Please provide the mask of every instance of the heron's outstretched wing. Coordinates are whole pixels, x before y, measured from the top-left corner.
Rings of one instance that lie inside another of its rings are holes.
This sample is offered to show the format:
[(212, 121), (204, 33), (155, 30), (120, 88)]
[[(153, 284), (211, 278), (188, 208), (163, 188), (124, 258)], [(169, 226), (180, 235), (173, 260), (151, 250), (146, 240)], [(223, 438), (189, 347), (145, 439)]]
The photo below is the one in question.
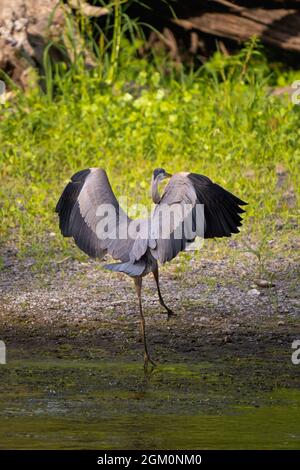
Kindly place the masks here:
[(195, 190), (198, 202), (204, 205), (205, 225), (204, 238), (225, 237), (230, 237), (232, 233), (238, 233), (239, 231), (238, 227), (242, 226), (242, 218), (240, 214), (245, 212), (240, 206), (247, 205), (247, 203), (237, 197), (217, 184), (213, 183), (210, 179), (202, 175), (192, 173), (188, 174), (188, 180), (192, 183)]
[[(159, 235), (154, 237), (156, 240), (156, 247), (150, 251), (156, 259), (163, 263), (170, 260), (176, 256), (179, 252), (184, 250), (188, 242), (193, 241), (195, 236), (199, 235), (205, 238), (224, 237), (229, 237), (233, 233), (239, 233), (238, 228), (241, 224), (242, 219), (239, 215), (245, 211), (238, 206), (246, 205), (246, 203), (206, 177), (195, 173), (177, 173), (172, 177), (167, 185), (159, 203), (155, 208), (152, 219), (152, 225), (156, 228), (155, 232), (157, 235), (157, 227), (161, 228), (166, 223), (164, 219), (159, 218), (159, 213), (161, 206), (165, 205), (179, 208), (179, 217), (176, 224), (171, 225), (171, 229), (168, 237)], [(192, 222), (192, 226), (186, 231), (184, 227), (188, 216), (191, 216)], [(201, 211), (196, 213), (198, 205), (203, 205), (202, 218), (201, 217)], [(186, 204), (188, 208), (187, 212), (180, 211)], [(194, 234), (189, 236), (189, 229)], [(181, 234), (178, 238), (178, 233)]]
[[(111, 187), (106, 173), (103, 169), (97, 168), (90, 168), (74, 174), (64, 190), (60, 198), (56, 207), (56, 211), (59, 216), (59, 224), (62, 234), (66, 237), (73, 237), (78, 247), (90, 256), (102, 258), (107, 252), (115, 259), (119, 259), (125, 262), (129, 260), (129, 254), (134, 241), (126, 237), (122, 238), (118, 235), (124, 227), (124, 233), (127, 233), (126, 225), (130, 220), (120, 207)], [(106, 218), (106, 222), (105, 226), (99, 222), (103, 221), (103, 211), (99, 213), (99, 207), (112, 209), (105, 214)], [(107, 227), (112, 227), (112, 234), (107, 230)], [(111, 219), (115, 216), (115, 220)]]

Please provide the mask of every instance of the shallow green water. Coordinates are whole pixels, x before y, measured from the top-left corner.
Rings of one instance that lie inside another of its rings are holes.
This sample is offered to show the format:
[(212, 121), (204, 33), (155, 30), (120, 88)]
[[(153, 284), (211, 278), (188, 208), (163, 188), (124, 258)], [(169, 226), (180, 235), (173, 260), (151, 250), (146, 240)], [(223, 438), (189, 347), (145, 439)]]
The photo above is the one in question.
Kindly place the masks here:
[(24, 360), (1, 366), (0, 437), (0, 448), (37, 449), (42, 448), (129, 449), (245, 449), (249, 448), (276, 449), (300, 449), (300, 390), (281, 386), (284, 380), (278, 380), (276, 365), (231, 361), (208, 364), (180, 364), (159, 367), (150, 376), (144, 377), (140, 363), (95, 363), (88, 361), (65, 361), (31, 362)]

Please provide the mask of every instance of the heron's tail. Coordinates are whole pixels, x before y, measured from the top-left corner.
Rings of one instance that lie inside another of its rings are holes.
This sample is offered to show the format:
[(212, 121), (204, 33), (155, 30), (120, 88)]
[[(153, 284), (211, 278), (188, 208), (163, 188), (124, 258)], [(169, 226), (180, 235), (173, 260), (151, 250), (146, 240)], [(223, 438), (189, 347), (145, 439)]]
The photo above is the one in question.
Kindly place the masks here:
[(103, 266), (106, 269), (117, 272), (123, 272), (131, 276), (138, 276), (142, 274), (145, 269), (146, 265), (144, 261), (139, 261), (134, 263), (128, 262), (124, 262), (108, 264)]

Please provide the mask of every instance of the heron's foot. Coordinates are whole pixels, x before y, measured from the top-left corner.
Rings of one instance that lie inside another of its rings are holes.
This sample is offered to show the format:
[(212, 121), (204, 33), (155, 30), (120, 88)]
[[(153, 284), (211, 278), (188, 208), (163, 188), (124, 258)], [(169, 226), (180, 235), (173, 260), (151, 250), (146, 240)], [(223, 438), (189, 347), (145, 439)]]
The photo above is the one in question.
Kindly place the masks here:
[(148, 372), (149, 363), (153, 370), (154, 366), (155, 368), (157, 364), (153, 361), (149, 355), (150, 354), (145, 354), (144, 357), (144, 371), (147, 372)]
[(176, 316), (176, 314), (168, 307), (164, 304), (165, 303), (161, 301), (160, 303), (163, 308), (165, 309), (167, 314), (168, 320), (172, 317)]
[(171, 309), (167, 309), (167, 317), (168, 321), (171, 317), (176, 317), (176, 315)]

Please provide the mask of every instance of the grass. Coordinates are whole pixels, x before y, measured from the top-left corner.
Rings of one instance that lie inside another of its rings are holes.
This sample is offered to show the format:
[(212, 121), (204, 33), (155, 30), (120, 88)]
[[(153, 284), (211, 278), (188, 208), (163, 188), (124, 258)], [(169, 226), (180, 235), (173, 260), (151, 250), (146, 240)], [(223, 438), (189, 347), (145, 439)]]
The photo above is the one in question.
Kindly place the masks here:
[[(0, 128), (1, 149), (0, 160), (1, 185), (0, 190), (1, 246), (16, 245), (21, 256), (32, 256), (43, 262), (68, 256), (78, 256), (79, 250), (73, 248), (73, 244), (60, 235), (54, 208), (63, 188), (73, 173), (87, 167), (100, 166), (106, 169), (117, 196), (127, 195), (130, 203), (145, 203), (150, 207), (149, 189), (152, 172), (155, 167), (165, 167), (169, 172), (190, 171), (205, 174), (249, 203), (243, 234), (246, 250), (249, 245), (261, 254), (255, 255), (261, 263), (271, 239), (283, 240), (286, 245), (296, 236), (299, 194), (300, 132), (299, 126), (300, 106), (293, 105), (289, 96), (276, 97), (269, 94), (269, 86), (286, 85), (300, 77), (300, 73), (283, 71), (278, 67), (267, 63), (264, 57), (252, 43), (236, 56), (227, 58), (218, 53), (204, 66), (197, 71), (175, 68), (161, 55), (151, 61), (136, 58), (137, 45), (130, 43), (122, 38), (118, 58), (118, 69), (114, 61), (110, 80), (105, 80), (101, 69), (85, 70), (80, 60), (69, 72), (62, 68), (49, 76), (51, 93), (44, 94), (34, 85), (25, 92), (17, 91), (13, 100), (1, 105)], [(212, 250), (222, 252), (229, 240), (221, 240), (208, 245)]]

